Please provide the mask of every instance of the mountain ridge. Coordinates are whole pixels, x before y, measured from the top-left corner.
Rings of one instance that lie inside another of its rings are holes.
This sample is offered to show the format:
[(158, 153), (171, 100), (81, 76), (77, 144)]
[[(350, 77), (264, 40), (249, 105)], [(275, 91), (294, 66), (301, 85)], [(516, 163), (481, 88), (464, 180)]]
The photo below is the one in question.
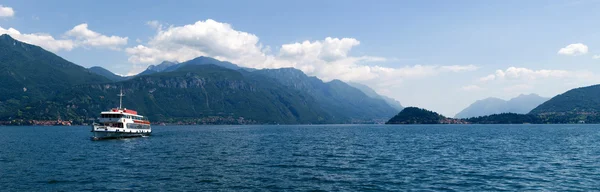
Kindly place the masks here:
[(93, 71), (92, 72), (105, 77), (111, 80), (112, 81), (122, 81), (130, 78), (132, 77), (121, 76), (114, 73), (102, 67), (98, 66), (94, 66), (87, 69), (91, 71)]
[(273, 78), (281, 83), (297, 90), (305, 91), (316, 99), (319, 104), (335, 118), (350, 119), (351, 122), (358, 123), (373, 123), (367, 119), (377, 119), (375, 123), (382, 123), (398, 112), (384, 101), (379, 99), (375, 99), (368, 96), (360, 90), (345, 83), (339, 80), (333, 80), (329, 82), (324, 82), (316, 77), (308, 76), (298, 69), (292, 68), (281, 68), (279, 69), (265, 69), (253, 71), (252, 73), (262, 74)]
[(404, 108), (399, 101), (396, 100), (387, 96), (378, 94), (377, 92), (370, 87), (366, 85), (354, 82), (347, 82), (347, 84), (356, 88), (360, 90), (368, 96), (372, 98), (381, 99), (385, 101), (389, 105), (395, 109), (401, 112)]
[(475, 102), (455, 115), (455, 118), (467, 118), (483, 116), (492, 115), (492, 114), (509, 113), (526, 114), (540, 104), (541, 104), (549, 99), (540, 96), (536, 94), (520, 94), (520, 95), (509, 100), (505, 100), (497, 98), (491, 97), (484, 99), (475, 101)]

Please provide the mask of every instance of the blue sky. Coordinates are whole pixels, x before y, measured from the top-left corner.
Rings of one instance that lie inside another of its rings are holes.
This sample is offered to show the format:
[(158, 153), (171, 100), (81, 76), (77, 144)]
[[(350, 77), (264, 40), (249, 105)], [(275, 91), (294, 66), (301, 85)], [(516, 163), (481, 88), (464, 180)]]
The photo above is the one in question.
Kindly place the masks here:
[[(10, 34), (17, 39), (42, 46), (71, 61), (86, 67), (101, 66), (120, 74), (133, 74), (163, 60), (184, 60), (202, 55), (230, 61), (243, 66), (262, 68), (295, 67), (326, 80), (339, 79), (367, 84), (380, 93), (398, 99), (403, 105), (422, 107), (452, 116), (476, 100), (488, 97), (511, 98), (521, 94), (536, 93), (549, 98), (575, 87), (600, 83), (600, 60), (593, 57), (600, 54), (600, 36), (597, 23), (600, 18), (600, 1), (440, 1), (214, 1), (101, 1), (17, 1), (7, 0), (0, 3), (5, 8), (10, 8), (12, 13), (0, 14), (0, 31)], [(54, 40), (43, 39), (50, 35)]]

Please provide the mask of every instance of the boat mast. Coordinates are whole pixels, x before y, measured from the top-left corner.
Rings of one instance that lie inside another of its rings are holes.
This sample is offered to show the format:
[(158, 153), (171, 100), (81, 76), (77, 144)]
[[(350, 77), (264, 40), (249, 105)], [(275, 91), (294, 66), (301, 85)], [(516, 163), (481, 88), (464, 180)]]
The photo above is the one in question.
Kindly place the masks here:
[(120, 98), (119, 109), (122, 109), (122, 98), (124, 95), (122, 91), (122, 87), (119, 95), (118, 95)]

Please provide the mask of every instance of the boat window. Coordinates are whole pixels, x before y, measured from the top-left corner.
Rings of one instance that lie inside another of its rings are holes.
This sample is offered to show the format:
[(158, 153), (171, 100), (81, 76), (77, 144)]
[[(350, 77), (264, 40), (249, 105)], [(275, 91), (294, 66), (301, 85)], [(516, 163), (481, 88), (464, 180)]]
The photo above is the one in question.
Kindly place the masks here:
[(117, 114), (101, 114), (101, 118), (121, 118), (122, 116), (123, 115)]

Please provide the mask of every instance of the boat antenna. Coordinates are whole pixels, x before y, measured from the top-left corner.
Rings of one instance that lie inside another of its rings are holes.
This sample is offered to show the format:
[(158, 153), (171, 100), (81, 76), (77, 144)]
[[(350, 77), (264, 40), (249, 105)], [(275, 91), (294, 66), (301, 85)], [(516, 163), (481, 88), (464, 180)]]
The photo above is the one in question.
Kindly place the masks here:
[(121, 87), (120, 94), (118, 95), (120, 98), (119, 109), (122, 109), (122, 98), (124, 95)]

